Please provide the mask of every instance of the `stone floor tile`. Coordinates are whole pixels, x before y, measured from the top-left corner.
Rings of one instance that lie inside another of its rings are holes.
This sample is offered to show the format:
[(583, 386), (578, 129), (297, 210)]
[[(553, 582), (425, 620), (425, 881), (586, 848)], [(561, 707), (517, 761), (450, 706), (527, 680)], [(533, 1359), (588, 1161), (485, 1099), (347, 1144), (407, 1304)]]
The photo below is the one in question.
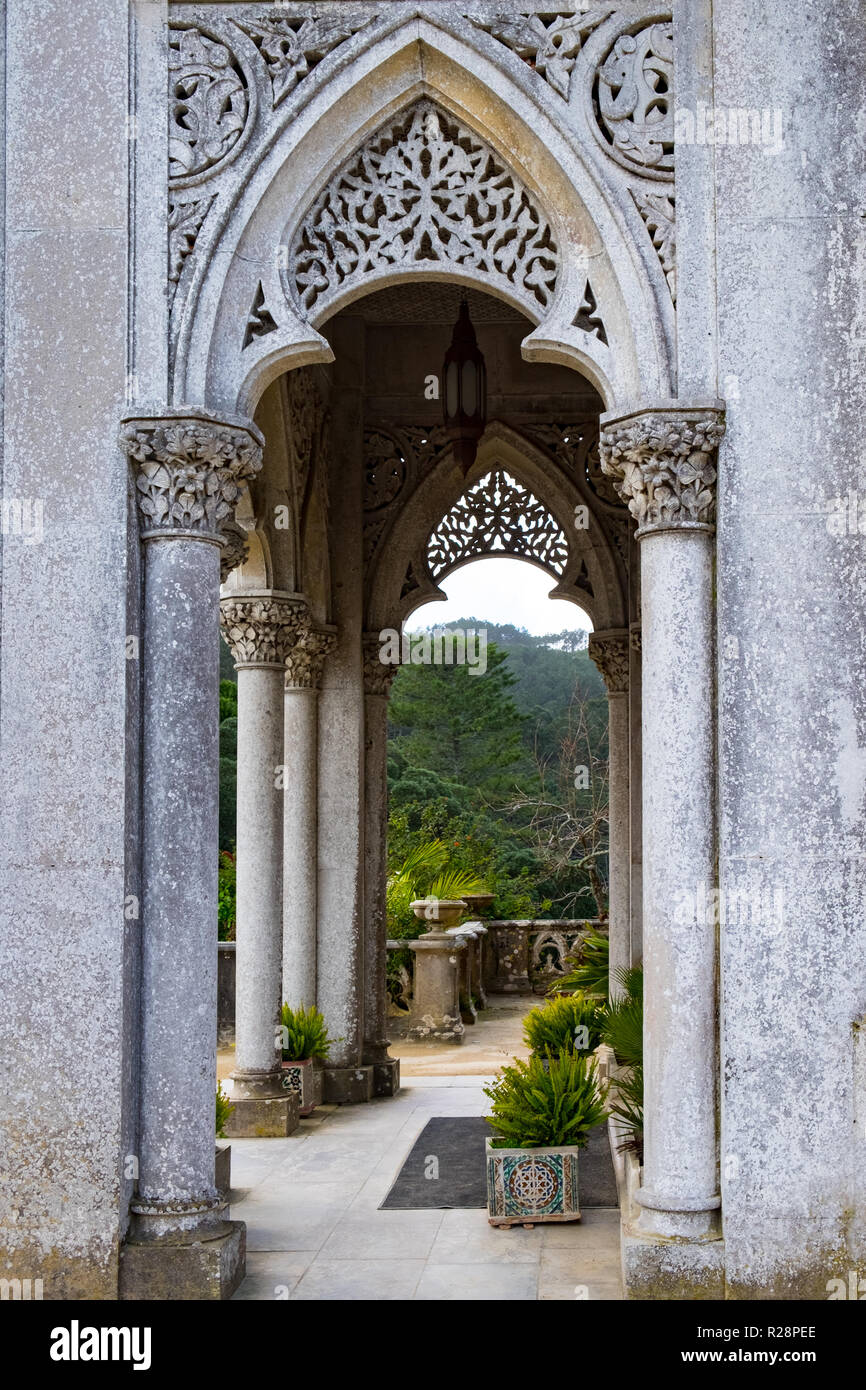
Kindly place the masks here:
[(509, 1264), (498, 1261), (483, 1263), (467, 1263), (435, 1264), (428, 1262), (414, 1294), (414, 1300), (445, 1301), (533, 1301), (537, 1299), (538, 1269), (536, 1264), (518, 1263)]
[(312, 1264), (289, 1295), (292, 1301), (407, 1301), (411, 1299), (424, 1269), (424, 1259), (359, 1259), (337, 1260), (318, 1257)]
[(489, 1225), (486, 1209), (471, 1210), (453, 1209), (444, 1211), (443, 1220), (430, 1253), (429, 1264), (484, 1264), (492, 1262), (531, 1264), (539, 1264), (542, 1248), (541, 1227), (528, 1230), (521, 1227), (495, 1229)]
[(552, 1288), (561, 1287), (567, 1291), (564, 1296), (572, 1297), (585, 1296), (575, 1293), (576, 1289), (586, 1289), (590, 1291), (598, 1284), (619, 1285), (621, 1280), (621, 1269), (619, 1249), (583, 1251), (558, 1249), (542, 1249), (539, 1274), (539, 1286), (540, 1294)]
[(541, 1224), (545, 1249), (606, 1250), (620, 1251), (620, 1214), (618, 1210), (584, 1209), (580, 1222), (554, 1223)]
[(286, 1299), (315, 1257), (315, 1250), (305, 1251), (292, 1251), (266, 1252), (248, 1251), (246, 1259), (246, 1277), (233, 1296), (233, 1301), (265, 1301)]
[(373, 1254), (377, 1260), (400, 1259), (427, 1259), (443, 1217), (442, 1211), (384, 1211), (355, 1208), (341, 1216), (321, 1250), (322, 1258), (328, 1260), (360, 1260)]
[(586, 1281), (581, 1285), (565, 1282), (546, 1280), (542, 1275), (539, 1280), (539, 1285), (537, 1297), (539, 1301), (624, 1301), (624, 1296), (620, 1282)]
[(323, 1244), (345, 1212), (353, 1196), (338, 1184), (299, 1184), (276, 1193), (270, 1186), (264, 1193), (254, 1193), (231, 1208), (231, 1219), (245, 1221), (247, 1228), (247, 1249), (255, 1251), (279, 1251), (316, 1250)]

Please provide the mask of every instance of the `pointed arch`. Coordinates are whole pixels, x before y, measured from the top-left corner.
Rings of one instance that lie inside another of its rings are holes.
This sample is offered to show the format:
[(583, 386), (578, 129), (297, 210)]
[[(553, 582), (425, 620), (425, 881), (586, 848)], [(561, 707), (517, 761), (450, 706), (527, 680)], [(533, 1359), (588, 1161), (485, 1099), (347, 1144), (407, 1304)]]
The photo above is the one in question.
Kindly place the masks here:
[[(627, 188), (606, 170), (596, 142), (581, 141), (562, 111), (490, 55), (483, 33), (455, 32), (428, 19), (414, 18), (365, 38), (365, 30), (352, 40), (352, 53), (331, 83), (324, 82), (258, 142), (252, 139), (222, 177), (231, 185), (221, 192), (177, 315), (174, 366), (174, 399), (202, 399), (215, 407), (251, 413), (267, 384), (290, 367), (333, 360), (320, 318), (303, 313), (285, 292), (291, 245), (301, 222), (352, 155), (414, 103), (429, 102), (490, 150), (514, 186), (520, 187), (549, 224), (561, 258), (549, 303), (530, 306), (523, 295), (511, 300), (537, 325), (522, 346), (527, 360), (562, 362), (582, 372), (598, 389), (608, 407), (643, 396), (666, 397), (673, 393), (673, 311), (663, 272)], [(506, 279), (487, 276), (471, 263), (441, 268), (404, 257), (369, 288), (440, 274), (509, 299)], [(591, 326), (594, 316), (603, 320), (603, 335)]]
[[(627, 575), (624, 559), (613, 543), (608, 528), (603, 524), (598, 503), (581, 477), (567, 473), (546, 449), (498, 420), (489, 425), (480, 444), (476, 462), (466, 479), (446, 448), (405, 501), (373, 558), (368, 589), (366, 625), (370, 630), (398, 626), (421, 604), (446, 598), (435, 579), (478, 556), (467, 553), (433, 575), (428, 558), (430, 541), (443, 522), (487, 475), (500, 470), (514, 479), (518, 492), (533, 503), (548, 533), (565, 537), (568, 552), (560, 571), (529, 553), (521, 556), (548, 572), (554, 584), (549, 597), (569, 599), (581, 605), (599, 630), (623, 627), (627, 622)], [(587, 528), (574, 526), (575, 508), (587, 507), (594, 523)], [(492, 547), (480, 553), (491, 555), (509, 553)]]

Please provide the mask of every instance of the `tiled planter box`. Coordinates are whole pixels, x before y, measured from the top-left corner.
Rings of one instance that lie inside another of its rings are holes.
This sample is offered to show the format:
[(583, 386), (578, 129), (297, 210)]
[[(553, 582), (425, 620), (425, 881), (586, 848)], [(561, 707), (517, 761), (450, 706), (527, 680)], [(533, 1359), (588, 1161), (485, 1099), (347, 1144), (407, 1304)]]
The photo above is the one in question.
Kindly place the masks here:
[(486, 1145), (488, 1219), (492, 1226), (528, 1225), (580, 1220), (578, 1185), (578, 1148), (574, 1146), (530, 1149), (492, 1148), (489, 1138)]
[(311, 1059), (300, 1061), (282, 1061), (282, 1084), (284, 1089), (296, 1092), (299, 1102), (299, 1115), (308, 1116), (323, 1101), (323, 1091), (324, 1073), (322, 1067)]
[(215, 1160), (215, 1184), (220, 1197), (227, 1200), (231, 1185), (231, 1145), (224, 1142), (217, 1142)]

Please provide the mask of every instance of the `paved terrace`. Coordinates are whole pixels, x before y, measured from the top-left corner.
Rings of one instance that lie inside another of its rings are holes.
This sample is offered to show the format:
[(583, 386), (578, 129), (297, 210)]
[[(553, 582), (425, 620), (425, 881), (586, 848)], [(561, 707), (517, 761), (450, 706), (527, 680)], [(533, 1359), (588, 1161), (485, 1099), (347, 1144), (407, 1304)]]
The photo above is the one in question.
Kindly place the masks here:
[[(481, 1116), (489, 1106), (482, 1088), (510, 1055), (525, 1055), (519, 1040), (521, 1015), (538, 1001), (533, 998), (510, 1000), (487, 1011), (462, 1047), (451, 1049), (404, 1044), (391, 1048), (402, 1059), (403, 1087), (399, 1096), (356, 1107), (320, 1107), (290, 1139), (232, 1140), (232, 1216), (247, 1223), (247, 1277), (234, 1297), (243, 1300), (617, 1300), (622, 1298), (619, 1256), (619, 1213), (615, 1210), (586, 1210), (580, 1223), (493, 1230), (484, 1210), (400, 1211), (378, 1209), (425, 1123), (434, 1116)], [(231, 1054), (221, 1054), (220, 1075), (231, 1070)]]

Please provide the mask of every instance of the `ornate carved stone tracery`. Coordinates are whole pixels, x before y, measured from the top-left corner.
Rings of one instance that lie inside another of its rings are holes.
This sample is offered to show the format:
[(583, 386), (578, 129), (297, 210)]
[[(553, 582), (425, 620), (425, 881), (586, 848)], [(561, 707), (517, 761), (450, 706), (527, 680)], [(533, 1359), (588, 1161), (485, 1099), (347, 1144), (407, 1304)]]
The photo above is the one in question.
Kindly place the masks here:
[(169, 133), (169, 176), (174, 180), (183, 180), (215, 170), (231, 152), (240, 139), (250, 114), (250, 103), (247, 81), (235, 56), (228, 46), (215, 40), (197, 28), (173, 26), (169, 29), (170, 126)]
[(632, 189), (632, 195), (649, 233), (663, 269), (674, 304), (676, 303), (676, 218), (675, 197), (673, 193), (659, 192), (648, 193), (642, 190)]
[(568, 563), (569, 551), (567, 539), (561, 527), (542, 502), (501, 467), (497, 467), (466, 491), (431, 534), (427, 548), (427, 562), (430, 573), (435, 579), (459, 563), (474, 556), (500, 553), (533, 560), (560, 577)]
[(560, 97), (568, 100), (571, 75), (576, 60), (588, 35), (615, 11), (612, 6), (592, 6), (580, 13), (565, 12), (543, 15), (526, 12), (511, 14), (504, 12), (489, 19), (469, 17), (481, 28), (507, 47), (542, 76)]
[(721, 408), (683, 406), (638, 412), (606, 425), (602, 430), (600, 444), (602, 470), (612, 478), (619, 493), (638, 523), (639, 533), (653, 530), (713, 525), (715, 517), (716, 452), (726, 429)]
[(385, 537), (404, 500), (422, 481), (449, 444), (443, 425), (412, 426), (381, 423), (364, 430), (364, 562), (368, 563)]
[(263, 439), (255, 425), (219, 420), (205, 412), (180, 410), (158, 417), (129, 416), (121, 425), (120, 445), (137, 466), (136, 493), (145, 538), (162, 534), (184, 533), (223, 543), (222, 523), (233, 517), (242, 485), (261, 469)]
[(477, 134), (425, 98), (378, 130), (336, 173), (298, 227), (291, 246), (292, 290), (303, 313), (321, 313), (340, 292), (399, 265), (440, 266), (477, 276), (523, 300), (535, 311), (551, 303), (560, 258), (549, 223), (529, 191)]
[[(466, 270), (513, 294), (535, 312), (550, 307), (559, 268), (559, 252), (548, 221), (531, 193), (477, 134), (426, 98), (370, 137), (322, 191), (295, 236), (285, 287), (305, 311), (319, 313), (346, 284), (398, 265), (426, 265)], [(281, 7), (230, 16), (214, 6), (213, 18), (178, 19), (168, 26), (169, 150), (168, 284), (172, 310), (179, 314), (189, 275), (182, 277), (227, 178), (232, 181), (242, 149), (259, 150), (262, 137), (284, 117), (289, 97), (335, 52), (364, 30), (375, 31), (380, 18), (367, 11), (316, 15)], [(467, 14), (465, 19), (532, 67), (555, 102), (577, 100), (576, 81), (602, 148), (617, 164), (647, 180), (673, 180), (674, 157), (672, 24), (662, 17), (636, 22), (614, 6), (593, 5), (581, 12)], [(672, 197), (655, 198), (644, 185), (631, 190), (675, 297), (675, 235)], [(593, 39), (593, 56), (582, 56), (587, 40)], [(604, 341), (604, 326), (591, 328)]]
[(318, 64), (330, 52), (369, 23), (372, 16), (340, 16), (336, 15), (300, 16), (283, 15), (271, 12), (251, 20), (239, 19), (234, 21), (255, 43), (267, 65), (273, 93), (273, 106), (277, 107)]
[(626, 167), (649, 175), (671, 178), (674, 166), (673, 24), (669, 22), (654, 22), (642, 26), (634, 32), (621, 34), (596, 72), (596, 96), (599, 131), (613, 158)]

